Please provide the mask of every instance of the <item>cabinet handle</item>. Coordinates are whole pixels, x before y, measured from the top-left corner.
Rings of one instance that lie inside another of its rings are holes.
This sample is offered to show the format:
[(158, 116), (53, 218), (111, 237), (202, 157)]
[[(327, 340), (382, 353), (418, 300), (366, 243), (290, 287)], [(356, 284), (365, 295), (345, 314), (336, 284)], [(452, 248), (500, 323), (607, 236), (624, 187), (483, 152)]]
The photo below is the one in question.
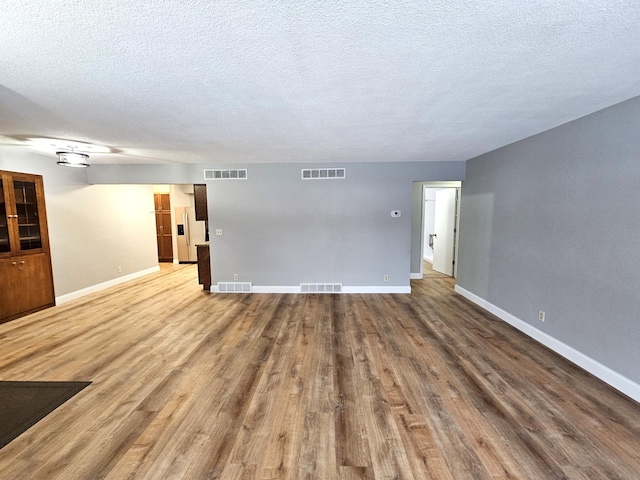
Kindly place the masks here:
[(15, 266), (17, 263), (16, 262), (12, 262), (12, 266)]
[(21, 261), (20, 263), (22, 264), (20, 265), (24, 265), (25, 261)]

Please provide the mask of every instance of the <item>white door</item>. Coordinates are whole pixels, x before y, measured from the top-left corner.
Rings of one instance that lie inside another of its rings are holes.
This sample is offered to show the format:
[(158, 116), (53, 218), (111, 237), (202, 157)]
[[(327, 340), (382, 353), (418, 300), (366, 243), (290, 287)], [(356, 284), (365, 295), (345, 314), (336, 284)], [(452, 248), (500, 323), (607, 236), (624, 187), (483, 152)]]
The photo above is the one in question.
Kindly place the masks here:
[(453, 276), (454, 272), (454, 268), (456, 209), (456, 188), (446, 188), (435, 192), (435, 200), (434, 232), (433, 243), (433, 269), (446, 275)]

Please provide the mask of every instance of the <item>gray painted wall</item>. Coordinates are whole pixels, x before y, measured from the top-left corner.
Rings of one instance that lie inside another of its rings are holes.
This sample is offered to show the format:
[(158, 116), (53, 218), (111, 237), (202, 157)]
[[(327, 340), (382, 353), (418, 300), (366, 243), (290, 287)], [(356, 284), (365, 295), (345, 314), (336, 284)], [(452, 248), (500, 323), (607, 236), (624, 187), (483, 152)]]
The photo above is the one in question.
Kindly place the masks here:
[(424, 207), (423, 200), (423, 196), (424, 182), (414, 182), (412, 186), (412, 219), (411, 242), (411, 274), (418, 276), (422, 271), (422, 264), (423, 260), (422, 255), (423, 221), (424, 214), (423, 211)]
[[(412, 246), (411, 237), (413, 214), (413, 180), (463, 180), (465, 162), (425, 162), (421, 163), (356, 163), (341, 165), (347, 167), (347, 178), (342, 180), (301, 181), (301, 168), (327, 167), (327, 165), (297, 164), (263, 164), (239, 165), (235, 168), (249, 168), (248, 180), (207, 182), (211, 238), (212, 282), (233, 281), (233, 275), (238, 273), (240, 281), (248, 281), (260, 286), (295, 286), (305, 282), (339, 282), (347, 286), (408, 287)], [(164, 165), (135, 165), (107, 166), (95, 165), (88, 174), (90, 183), (203, 183), (202, 168), (226, 168), (222, 166), (202, 165), (168, 166)], [(391, 210), (402, 210), (401, 218), (391, 218)], [(215, 229), (223, 229), (223, 237), (214, 236)], [(389, 282), (383, 282), (383, 275), (389, 275)]]
[[(87, 185), (87, 170), (61, 167), (56, 164), (56, 158), (52, 155), (40, 155), (22, 152), (19, 148), (0, 147), (0, 169), (42, 175), (44, 182), (55, 292), (57, 297), (158, 266), (152, 186), (128, 185)], [(122, 272), (117, 271), (118, 266), (122, 267)]]
[[(640, 97), (631, 100), (469, 161), (462, 191), (458, 285), (636, 382), (640, 382), (640, 258), (637, 251), (640, 238)], [(546, 311), (546, 320), (543, 324), (537, 318), (539, 309)]]

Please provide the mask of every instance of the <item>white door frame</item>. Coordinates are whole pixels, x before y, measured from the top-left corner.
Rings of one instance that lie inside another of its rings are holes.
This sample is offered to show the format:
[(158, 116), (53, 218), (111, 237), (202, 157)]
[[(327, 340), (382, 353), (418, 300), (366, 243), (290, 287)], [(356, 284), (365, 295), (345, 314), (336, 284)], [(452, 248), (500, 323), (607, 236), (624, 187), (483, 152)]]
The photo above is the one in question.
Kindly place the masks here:
[(459, 233), (460, 211), (460, 190), (462, 185), (462, 181), (427, 181), (422, 183), (421, 208), (421, 225), (420, 258), (421, 258), (420, 267), (419, 278), (422, 279), (424, 275), (423, 267), (424, 257), (424, 237), (425, 233), (424, 214), (424, 208), (427, 188), (457, 188), (459, 192), (459, 197), (457, 205), (456, 220), (456, 231), (454, 240), (455, 244), (455, 252), (454, 259), (455, 263), (454, 268), (454, 278), (457, 278), (458, 262), (458, 243)]

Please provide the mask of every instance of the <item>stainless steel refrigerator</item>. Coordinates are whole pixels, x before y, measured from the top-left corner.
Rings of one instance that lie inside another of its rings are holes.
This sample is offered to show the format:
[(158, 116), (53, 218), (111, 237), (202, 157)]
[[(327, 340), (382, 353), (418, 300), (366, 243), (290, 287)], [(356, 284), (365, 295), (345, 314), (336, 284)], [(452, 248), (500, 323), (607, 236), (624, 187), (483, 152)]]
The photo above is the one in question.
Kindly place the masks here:
[(197, 261), (196, 245), (205, 243), (206, 231), (206, 226), (204, 221), (196, 221), (195, 211), (195, 207), (177, 207), (175, 210), (175, 218), (177, 229), (177, 240), (178, 260), (180, 263), (193, 262)]

